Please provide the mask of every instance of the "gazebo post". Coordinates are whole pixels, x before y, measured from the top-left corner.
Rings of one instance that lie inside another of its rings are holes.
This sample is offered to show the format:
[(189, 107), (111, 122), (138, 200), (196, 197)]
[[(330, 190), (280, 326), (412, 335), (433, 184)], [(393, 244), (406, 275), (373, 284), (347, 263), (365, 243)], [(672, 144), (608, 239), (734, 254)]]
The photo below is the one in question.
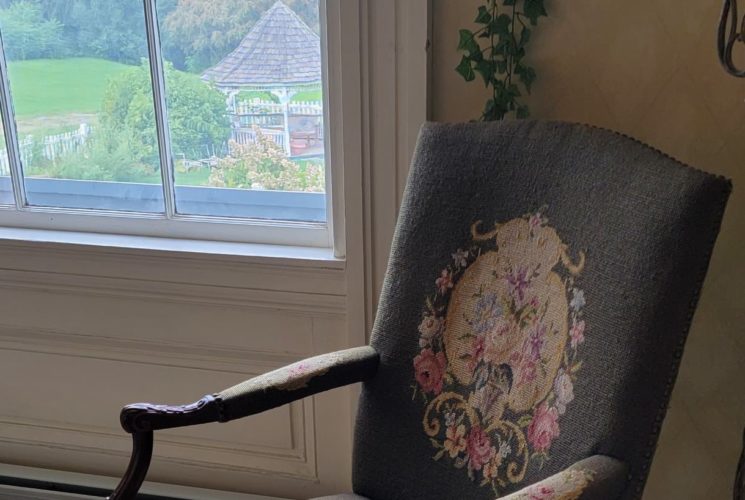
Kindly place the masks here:
[(291, 94), (287, 88), (283, 88), (278, 94), (283, 108), (284, 143), (285, 147), (285, 151), (288, 157), (292, 156), (291, 145), (291, 140), (289, 118), (290, 114), (289, 109), (291, 97), (294, 92)]

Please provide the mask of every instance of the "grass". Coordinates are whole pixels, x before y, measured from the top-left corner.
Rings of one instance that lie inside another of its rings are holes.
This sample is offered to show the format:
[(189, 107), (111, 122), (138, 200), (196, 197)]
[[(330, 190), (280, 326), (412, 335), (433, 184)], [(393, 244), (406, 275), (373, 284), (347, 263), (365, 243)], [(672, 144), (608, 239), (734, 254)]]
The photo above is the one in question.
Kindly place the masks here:
[(16, 115), (20, 119), (51, 115), (59, 115), (71, 113), (95, 113), (99, 111), (108, 80), (126, 70), (130, 66), (106, 60), (90, 58), (70, 58), (66, 59), (43, 59), (9, 62), (9, 73)]
[(296, 102), (311, 101), (322, 101), (322, 92), (320, 88), (313, 90), (308, 90), (299, 92), (293, 96), (292, 101)]
[[(103, 59), (89, 58), (68, 58), (66, 59), (40, 59), (9, 62), (9, 72), (16, 115), (19, 121), (33, 122), (42, 117), (63, 119), (63, 115), (96, 114), (100, 109), (108, 80), (131, 67), (127, 65)], [(293, 96), (292, 101), (322, 101), (322, 90), (318, 88), (299, 92)], [(277, 100), (270, 93), (245, 91), (240, 93), (240, 99), (258, 97), (268, 100)], [(42, 124), (29, 123), (30, 128), (37, 128)], [(50, 127), (58, 126), (70, 130), (64, 124), (55, 124)], [(81, 122), (71, 117), (72, 122)]]

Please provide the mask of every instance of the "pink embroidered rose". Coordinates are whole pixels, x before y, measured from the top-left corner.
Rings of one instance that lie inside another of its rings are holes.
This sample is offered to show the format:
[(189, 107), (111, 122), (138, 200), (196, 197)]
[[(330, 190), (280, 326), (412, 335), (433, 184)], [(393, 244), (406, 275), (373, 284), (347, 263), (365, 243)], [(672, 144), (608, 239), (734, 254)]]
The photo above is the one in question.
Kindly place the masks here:
[(462, 452), (466, 450), (467, 444), (465, 437), (465, 426), (461, 424), (457, 426), (453, 425), (447, 428), (446, 433), (446, 439), (444, 443), (444, 448), (449, 454), (451, 458), (455, 458)]
[(439, 278), (436, 279), (436, 285), (440, 294), (445, 295), (449, 289), (453, 288), (452, 276), (449, 270), (443, 269)]
[(441, 352), (435, 354), (432, 349), (423, 349), (421, 353), (414, 358), (415, 377), (423, 392), (437, 395), (441, 394), (446, 364), (445, 355)]
[(582, 320), (577, 323), (575, 319), (570, 330), (571, 345), (573, 349), (576, 349), (578, 345), (583, 343), (585, 339), (584, 335), (585, 329), (585, 322), (586, 321)]
[(531, 444), (536, 452), (541, 453), (545, 453), (550, 447), (554, 439), (558, 438), (560, 431), (558, 423), (559, 414), (557, 409), (553, 407), (549, 407), (546, 401), (540, 404), (536, 410), (531, 423), (528, 428), (528, 440)]
[(543, 485), (535, 485), (530, 487), (527, 493), (529, 500), (553, 500), (555, 492), (553, 488), (549, 486)]
[(574, 398), (573, 387), (573, 383), (569, 374), (566, 373), (562, 368), (556, 378), (554, 384), (554, 389), (556, 396), (556, 407), (559, 415), (563, 415), (566, 411), (566, 407)]
[(441, 319), (434, 315), (426, 315), (423, 319), (418, 328), (421, 335), (420, 340), (420, 347), (428, 347), (436, 336), (440, 334), (443, 322)]
[(479, 470), (493, 458), (496, 453), (496, 449), (492, 445), (488, 435), (480, 426), (473, 426), (469, 434), (467, 440), (467, 448), (469, 460), (468, 465), (470, 470)]

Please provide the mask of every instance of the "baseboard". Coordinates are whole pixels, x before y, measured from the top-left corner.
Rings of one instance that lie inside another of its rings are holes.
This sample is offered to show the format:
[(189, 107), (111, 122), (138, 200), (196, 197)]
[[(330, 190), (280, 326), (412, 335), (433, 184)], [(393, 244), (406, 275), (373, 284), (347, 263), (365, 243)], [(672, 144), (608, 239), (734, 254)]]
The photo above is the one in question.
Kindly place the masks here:
[[(61, 499), (71, 499), (102, 498), (114, 489), (119, 479), (115, 478), (5, 464), (0, 464), (0, 485), (5, 484), (5, 490), (0, 489), (0, 500), (5, 498), (32, 499), (38, 498)], [(143, 500), (168, 499), (191, 500), (289, 500), (275, 497), (236, 493), (149, 482), (145, 482), (142, 488)], [(34, 490), (49, 493), (42, 497), (34, 496)]]

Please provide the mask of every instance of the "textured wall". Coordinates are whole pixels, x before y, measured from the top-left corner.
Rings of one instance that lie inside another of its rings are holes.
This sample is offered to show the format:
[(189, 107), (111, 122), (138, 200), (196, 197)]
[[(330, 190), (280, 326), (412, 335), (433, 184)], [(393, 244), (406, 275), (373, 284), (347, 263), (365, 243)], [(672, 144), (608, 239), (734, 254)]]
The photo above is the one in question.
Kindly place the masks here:
[[(540, 76), (529, 101), (534, 117), (586, 122), (622, 131), (649, 143), (692, 165), (732, 177), (735, 187), (689, 342), (644, 500), (729, 498), (745, 417), (745, 264), (740, 258), (745, 254), (745, 80), (726, 76), (716, 59), (714, 35), (721, 1), (713, 0), (638, 0), (612, 1), (576, 0), (570, 1), (547, 0), (551, 15), (535, 32), (529, 55)], [(465, 84), (453, 70), (460, 58), (456, 52), (458, 28), (470, 26), (478, 0), (433, 0), (434, 10), (432, 105), (435, 121), (457, 121), (477, 118), (487, 95), (479, 82)], [(739, 53), (745, 63), (745, 49)]]

